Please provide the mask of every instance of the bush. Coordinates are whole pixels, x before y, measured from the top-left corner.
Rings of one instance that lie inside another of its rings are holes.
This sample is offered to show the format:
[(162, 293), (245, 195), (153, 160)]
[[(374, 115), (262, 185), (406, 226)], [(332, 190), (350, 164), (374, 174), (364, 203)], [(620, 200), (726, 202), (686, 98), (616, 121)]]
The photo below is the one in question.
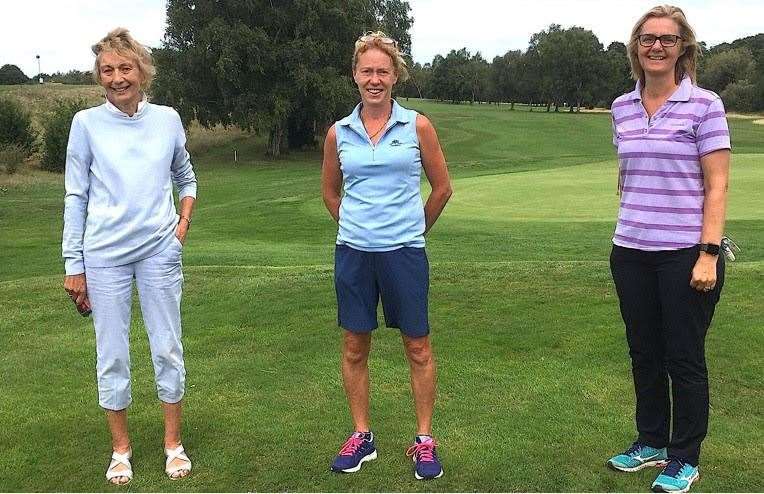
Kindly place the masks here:
[(19, 146), (27, 156), (34, 150), (35, 134), (33, 130), (30, 116), (23, 111), (19, 103), (10, 99), (0, 99), (0, 147), (15, 145)]
[(43, 169), (54, 172), (60, 173), (64, 171), (66, 159), (66, 153), (71, 125), (74, 115), (79, 111), (88, 107), (87, 103), (81, 99), (75, 100), (62, 100), (57, 102), (44, 126), (44, 133), (43, 152), (40, 164)]
[(25, 84), (29, 82), (29, 78), (20, 70), (18, 66), (10, 64), (7, 64), (0, 67), (0, 84), (7, 85), (12, 85)]
[(16, 144), (11, 144), (7, 145), (0, 145), (0, 165), (4, 166), (7, 173), (10, 174), (14, 174), (22, 163), (27, 155), (26, 151), (20, 146)]
[(721, 92), (720, 96), (726, 108), (740, 112), (752, 112), (755, 110), (756, 94), (756, 87), (744, 79), (743, 81), (733, 82), (727, 85), (725, 89)]

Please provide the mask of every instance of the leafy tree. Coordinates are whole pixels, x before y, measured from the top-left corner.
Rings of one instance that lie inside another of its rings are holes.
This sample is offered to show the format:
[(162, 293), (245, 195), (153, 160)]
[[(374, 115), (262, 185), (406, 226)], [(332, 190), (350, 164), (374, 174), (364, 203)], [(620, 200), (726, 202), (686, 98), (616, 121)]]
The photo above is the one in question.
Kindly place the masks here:
[(410, 15), (411, 9), (408, 1), (392, 0), (371, 0), (372, 13), (376, 26), (392, 38), (397, 41), (400, 51), (404, 53), (410, 54), (411, 50), (411, 40), (409, 31), (415, 20)]
[(403, 83), (399, 83), (397, 91), (402, 96), (408, 98), (412, 97), (419, 98), (425, 98), (430, 97), (428, 90), (432, 71), (430, 64), (422, 65), (411, 61), (410, 57), (406, 57), (410, 76), (408, 80)]
[(154, 90), (155, 100), (176, 106), (186, 122), (193, 116), (204, 126), (235, 125), (247, 130), (268, 135), (268, 155), (277, 156), (285, 149), (315, 144), (317, 135), (332, 121), (349, 111), (357, 97), (350, 77), (352, 52), (355, 40), (363, 31), (381, 29), (398, 40), (402, 49), (408, 50), (410, 46), (408, 31), (413, 21), (407, 0), (250, 0), (246, 2), (222, 2), (214, 0), (168, 0), (167, 27), (163, 47), (155, 52), (159, 73)]
[(430, 65), (430, 82), (426, 87), (425, 91), (429, 98), (436, 99), (440, 101), (444, 99), (443, 94), (445, 93), (443, 83), (444, 82), (437, 79), (437, 76), (441, 75), (445, 75), (445, 71), (440, 69), (439, 66), (445, 62), (445, 59), (441, 54), (435, 55), (431, 64)]
[(490, 74), (491, 72), (490, 65), (482, 56), (479, 52), (469, 59), (468, 70), (470, 85), (470, 95), (469, 99), (471, 104), (475, 102), (482, 102), (489, 101), (494, 90)]
[(438, 100), (448, 100), (455, 104), (464, 101), (474, 101), (473, 96), (479, 89), (474, 64), (477, 63), (466, 48), (452, 50), (445, 57), (437, 56), (433, 59), (432, 79), (438, 82), (433, 85), (434, 95)]
[[(764, 110), (764, 32), (756, 35), (738, 39), (728, 43), (722, 43), (709, 49), (699, 65), (698, 78), (701, 85), (720, 93), (728, 107), (742, 111), (750, 105), (754, 111)], [(747, 64), (744, 55), (749, 52), (751, 64)], [(726, 88), (735, 83), (729, 92), (725, 92)], [(742, 102), (742, 107), (736, 108), (737, 103)], [(722, 62), (727, 58), (728, 67)], [(728, 53), (720, 59), (723, 53)]]
[(514, 109), (514, 103), (520, 99), (520, 78), (522, 54), (519, 50), (506, 52), (503, 56), (495, 57), (491, 65), (491, 75), (494, 91), (494, 96), (497, 101), (511, 103), (511, 109)]
[[(525, 90), (536, 94), (530, 101), (545, 102), (548, 112), (553, 102), (558, 109), (561, 95), (557, 86), (555, 77), (549, 69), (554, 69), (549, 65), (553, 64), (554, 54), (557, 50), (553, 45), (552, 37), (562, 30), (561, 26), (557, 24), (551, 24), (548, 29), (534, 34), (531, 37), (526, 55), (528, 57), (524, 75), (527, 79), (524, 85)], [(536, 88), (530, 88), (530, 84), (534, 84)]]
[(25, 84), (29, 82), (29, 79), (18, 66), (9, 64), (7, 64), (0, 67), (0, 85), (12, 85)]
[(543, 79), (544, 74), (539, 55), (536, 50), (529, 48), (527, 52), (521, 57), (517, 64), (517, 84), (520, 99), (530, 105), (532, 112), (533, 104), (544, 101), (544, 97), (546, 90), (544, 86), (545, 82)]
[(603, 55), (603, 74), (600, 82), (600, 86), (597, 91), (597, 96), (594, 101), (598, 106), (609, 108), (615, 98), (633, 89), (635, 83), (631, 76), (631, 72), (626, 45), (620, 42), (612, 42)]
[(562, 104), (567, 103), (572, 111), (574, 106), (579, 108), (585, 102), (591, 102), (595, 96), (596, 90), (604, 70), (602, 52), (603, 48), (597, 37), (590, 31), (577, 26), (565, 29), (553, 23), (547, 30), (534, 34), (531, 40), (529, 51), (535, 51), (543, 68), (542, 86), (549, 103), (554, 104), (556, 112)]
[(751, 51), (746, 47), (740, 47), (712, 53), (704, 60), (703, 68), (698, 77), (698, 82), (701, 86), (716, 92), (721, 93), (731, 83), (751, 80), (756, 70), (756, 64), (753, 59)]

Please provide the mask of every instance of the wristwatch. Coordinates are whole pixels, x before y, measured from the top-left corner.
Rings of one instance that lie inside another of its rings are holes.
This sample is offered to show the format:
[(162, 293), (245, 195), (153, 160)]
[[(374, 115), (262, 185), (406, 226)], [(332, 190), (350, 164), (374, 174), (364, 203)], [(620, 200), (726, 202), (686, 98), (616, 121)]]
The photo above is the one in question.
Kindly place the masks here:
[(720, 245), (716, 244), (708, 243), (702, 243), (698, 245), (700, 252), (705, 252), (710, 255), (718, 256), (720, 251)]
[[(189, 229), (190, 227), (192, 222), (190, 217), (179, 215), (179, 222), (181, 219), (185, 219), (187, 221), (187, 225)], [(718, 248), (717, 251), (718, 253)]]

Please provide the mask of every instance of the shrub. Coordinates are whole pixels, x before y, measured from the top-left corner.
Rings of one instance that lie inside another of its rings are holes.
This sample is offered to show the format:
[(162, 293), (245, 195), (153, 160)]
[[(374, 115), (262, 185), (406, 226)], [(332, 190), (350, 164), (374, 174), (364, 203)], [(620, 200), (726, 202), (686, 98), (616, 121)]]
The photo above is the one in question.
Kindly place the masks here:
[(33, 130), (30, 116), (22, 110), (21, 105), (15, 101), (10, 99), (0, 99), (0, 146), (17, 145), (22, 149), (27, 157), (34, 150), (35, 134)]
[(46, 170), (59, 173), (64, 171), (66, 159), (66, 153), (71, 125), (74, 115), (79, 111), (88, 107), (87, 103), (81, 99), (75, 100), (62, 100), (57, 102), (44, 125), (44, 133), (43, 152), (40, 163), (42, 168)]
[(10, 174), (14, 174), (22, 163), (27, 155), (26, 151), (20, 146), (16, 144), (10, 144), (6, 145), (0, 145), (0, 165), (4, 166), (7, 173)]
[(4, 64), (0, 69), (0, 84), (7, 85), (12, 85), (25, 84), (29, 82), (29, 78), (20, 70), (18, 66), (10, 64)]
[(755, 109), (755, 102), (757, 98), (755, 85), (744, 80), (731, 83), (727, 85), (720, 95), (725, 106), (729, 109), (741, 112), (753, 112)]

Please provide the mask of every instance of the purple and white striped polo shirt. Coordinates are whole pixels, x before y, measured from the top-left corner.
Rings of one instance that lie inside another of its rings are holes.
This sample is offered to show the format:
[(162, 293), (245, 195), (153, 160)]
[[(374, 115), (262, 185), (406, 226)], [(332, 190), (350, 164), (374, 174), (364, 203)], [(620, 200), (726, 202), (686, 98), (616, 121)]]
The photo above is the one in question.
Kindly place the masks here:
[(718, 95), (693, 85), (689, 77), (685, 77), (678, 88), (650, 119), (642, 103), (640, 81), (635, 90), (619, 97), (612, 103), (613, 141), (618, 151), (621, 198), (618, 219), (613, 243), (619, 246), (649, 251), (672, 250), (694, 246), (700, 242), (704, 200), (704, 183), (700, 157), (719, 149), (730, 149), (730, 139), (724, 107)]

